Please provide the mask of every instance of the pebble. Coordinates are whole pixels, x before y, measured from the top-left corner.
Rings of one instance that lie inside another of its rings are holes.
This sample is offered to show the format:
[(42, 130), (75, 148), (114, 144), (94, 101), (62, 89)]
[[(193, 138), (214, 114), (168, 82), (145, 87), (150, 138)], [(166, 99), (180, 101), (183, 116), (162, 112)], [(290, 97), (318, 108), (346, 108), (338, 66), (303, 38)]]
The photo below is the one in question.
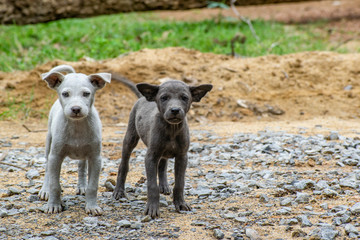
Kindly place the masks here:
[(118, 222), (118, 226), (121, 227), (125, 227), (126, 228), (131, 226), (131, 222), (127, 220), (121, 220)]
[(300, 215), (296, 218), (300, 221), (301, 225), (301, 227), (310, 227), (314, 224), (311, 223), (306, 215)]
[(0, 217), (3, 218), (8, 216), (8, 211), (5, 209), (0, 209)]
[(310, 199), (311, 196), (309, 194), (301, 192), (297, 192), (295, 200), (295, 202), (300, 203), (309, 203)]
[(309, 235), (312, 237), (309, 239), (324, 239), (329, 240), (336, 239), (340, 234), (340, 232), (334, 228), (335, 227), (330, 225), (326, 225), (321, 227), (316, 228), (309, 233)]
[[(98, 195), (99, 204), (104, 210), (104, 215), (95, 217), (84, 215), (85, 196), (71, 195), (76, 187), (76, 176), (71, 176), (69, 180), (62, 179), (63, 190), (71, 194), (63, 194), (62, 198), (66, 206), (66, 211), (60, 215), (51, 215), (41, 233), (30, 233), (20, 225), (5, 224), (0, 227), (0, 235), (15, 236), (25, 239), (51, 239), (70, 238), (78, 232), (83, 233), (85, 238), (130, 239), (164, 239), (183, 238), (183, 229), (175, 224), (176, 217), (191, 220), (191, 233), (211, 235), (217, 239), (271, 239), (254, 230), (271, 226), (275, 229), (281, 224), (294, 237), (314, 239), (336, 239), (340, 237), (359, 238), (359, 224), (355, 219), (360, 215), (360, 202), (346, 202), (350, 206), (329, 204), (338, 199), (357, 195), (360, 190), (360, 163), (359, 140), (343, 137), (337, 132), (311, 136), (281, 132), (263, 131), (256, 133), (240, 133), (223, 139), (208, 131), (195, 131), (195, 139), (201, 139), (205, 142), (193, 141), (190, 145), (188, 166), (185, 187), (185, 196), (193, 208), (192, 212), (173, 215), (174, 209), (171, 197), (161, 195), (160, 202), (161, 218), (156, 219), (141, 215), (146, 205), (147, 197), (146, 181), (128, 181), (126, 187), (128, 199), (112, 200), (112, 192), (115, 185), (113, 173), (117, 171), (118, 162), (104, 158), (104, 170), (100, 178), (101, 187), (107, 191), (100, 191)], [(0, 217), (10, 221), (23, 216), (26, 222), (35, 221), (34, 216), (40, 213), (45, 203), (39, 201), (38, 193), (41, 188), (45, 166), (44, 148), (26, 148), (9, 150), (7, 157), (3, 161), (29, 169), (25, 174), (26, 180), (20, 179), (18, 183), (5, 185), (0, 190)], [(145, 177), (144, 157), (147, 149), (136, 147), (130, 167), (142, 169)], [(77, 160), (66, 159), (63, 164), (65, 173), (76, 175)], [(174, 160), (169, 160), (169, 186), (174, 187)], [(1, 166), (0, 176), (4, 179), (9, 171), (20, 172), (17, 168)], [(77, 218), (73, 221), (67, 211), (81, 211)], [(122, 139), (113, 139), (111, 141), (121, 145)], [(321, 164), (326, 164), (328, 168), (320, 170)], [(105, 147), (104, 155), (112, 152)], [(311, 170), (304, 170), (297, 166), (304, 166)], [(247, 199), (253, 201), (246, 206)], [(348, 171), (348, 166), (353, 167), (352, 171)]]
[(246, 228), (245, 231), (246, 236), (249, 238), (251, 239), (249, 240), (260, 240), (261, 238), (257, 231), (250, 228)]
[(31, 179), (29, 180), (40, 177), (40, 174), (38, 170), (34, 169), (30, 169), (27, 173), (26, 171), (26, 175), (25, 173), (26, 178)]
[(226, 236), (225, 235), (222, 231), (218, 229), (214, 229), (214, 237), (217, 239), (222, 239)]
[(355, 203), (352, 207), (351, 205), (350, 210), (351, 214), (355, 215), (360, 214), (360, 202)]

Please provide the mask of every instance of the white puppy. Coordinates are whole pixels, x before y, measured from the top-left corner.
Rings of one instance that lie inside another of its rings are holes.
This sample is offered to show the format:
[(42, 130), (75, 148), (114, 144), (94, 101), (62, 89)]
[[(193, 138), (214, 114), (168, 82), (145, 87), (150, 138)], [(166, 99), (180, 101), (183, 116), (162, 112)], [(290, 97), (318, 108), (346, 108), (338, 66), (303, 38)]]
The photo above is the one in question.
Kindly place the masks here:
[[(46, 165), (45, 178), (42, 188), (39, 193), (40, 198), (48, 201), (45, 212), (50, 213), (58, 213), (62, 211), (63, 207), (61, 200), (60, 173), (62, 163), (65, 157), (69, 157), (73, 159), (79, 159), (79, 177), (77, 194), (85, 194), (86, 198), (86, 212), (95, 215), (100, 215), (103, 211), (97, 204), (97, 196), (99, 177), (101, 166), (101, 131), (102, 127), (99, 115), (93, 104), (96, 90), (103, 88), (106, 83), (110, 83), (111, 79), (111, 74), (105, 73), (92, 74), (88, 76), (84, 74), (78, 73), (70, 66), (66, 65), (60, 65), (50, 70), (50, 72), (42, 74), (42, 79), (47, 82), (49, 87), (57, 91), (59, 97), (52, 107), (50, 112), (48, 126), (48, 132), (46, 142), (46, 157), (47, 161)], [(87, 173), (86, 165), (89, 173), (88, 184), (86, 183)], [(63, 76), (62, 72), (69, 73)]]

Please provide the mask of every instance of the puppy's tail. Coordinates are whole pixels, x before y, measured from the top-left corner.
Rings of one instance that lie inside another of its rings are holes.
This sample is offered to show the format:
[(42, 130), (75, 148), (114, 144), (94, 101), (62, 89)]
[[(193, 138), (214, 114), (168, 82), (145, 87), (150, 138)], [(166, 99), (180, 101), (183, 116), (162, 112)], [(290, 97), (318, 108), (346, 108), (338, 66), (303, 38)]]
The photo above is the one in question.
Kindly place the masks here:
[(113, 72), (111, 72), (111, 80), (114, 80), (120, 82), (129, 88), (138, 98), (142, 97), (142, 95), (137, 89), (135, 83), (123, 76)]
[(75, 73), (75, 72), (74, 68), (69, 65), (61, 65), (57, 66), (53, 68), (49, 71), (49, 73), (56, 72), (61, 72), (59, 73), (63, 72), (70, 73)]

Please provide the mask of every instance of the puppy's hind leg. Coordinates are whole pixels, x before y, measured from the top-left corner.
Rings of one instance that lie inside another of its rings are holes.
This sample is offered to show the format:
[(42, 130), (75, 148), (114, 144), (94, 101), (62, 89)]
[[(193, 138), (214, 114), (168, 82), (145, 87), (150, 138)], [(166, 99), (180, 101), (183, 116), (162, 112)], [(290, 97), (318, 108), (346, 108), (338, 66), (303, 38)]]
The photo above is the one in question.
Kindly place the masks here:
[(123, 142), (122, 157), (121, 162), (119, 166), (116, 186), (113, 193), (113, 197), (117, 200), (118, 200), (122, 198), (126, 198), (125, 189), (125, 185), (127, 174), (129, 170), (129, 161), (131, 153), (136, 146), (140, 138), (139, 137), (136, 131), (135, 122), (136, 121), (129, 121), (129, 123), (125, 137)]
[(161, 158), (159, 162), (158, 168), (159, 186), (159, 192), (165, 195), (169, 195), (171, 194), (171, 190), (168, 184), (167, 177), (167, 164), (168, 160), (164, 158)]
[(88, 165), (87, 161), (83, 160), (79, 160), (78, 165), (78, 183), (76, 191), (76, 195), (85, 195), (86, 191), (87, 183), (87, 165)]
[(49, 131), (46, 138), (45, 153), (46, 161), (45, 174), (44, 181), (41, 189), (38, 194), (41, 200), (43, 200), (47, 201), (49, 197), (49, 190), (50, 192), (49, 185), (49, 181), (48, 162), (48, 158), (49, 156), (52, 139), (51, 133)]
[(186, 154), (184, 155), (180, 155), (175, 158), (175, 185), (173, 191), (173, 202), (175, 206), (175, 208), (177, 212), (184, 211), (191, 211), (191, 207), (185, 202), (184, 197), (185, 176), (186, 168), (188, 160), (188, 158)]

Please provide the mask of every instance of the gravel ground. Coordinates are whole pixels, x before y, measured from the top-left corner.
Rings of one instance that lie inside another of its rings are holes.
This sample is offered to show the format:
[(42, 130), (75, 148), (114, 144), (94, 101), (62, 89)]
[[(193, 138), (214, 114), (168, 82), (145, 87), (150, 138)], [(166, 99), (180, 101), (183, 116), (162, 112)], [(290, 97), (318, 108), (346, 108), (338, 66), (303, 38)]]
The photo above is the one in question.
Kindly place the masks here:
[[(62, 197), (67, 209), (60, 214), (50, 215), (43, 213), (44, 202), (39, 200), (38, 194), (44, 175), (45, 160), (43, 147), (28, 147), (30, 143), (20, 142), (15, 148), (11, 142), (19, 136), (0, 138), (0, 148), (5, 159), (0, 162), (10, 164), (14, 166), (0, 164), (0, 222), (0, 239), (195, 239), (358, 239), (360, 235), (360, 169), (360, 137), (344, 137), (334, 130), (325, 135), (308, 134), (306, 128), (300, 128), (297, 134), (280, 131), (260, 131), (256, 133), (239, 133), (225, 137), (208, 130), (191, 130), (192, 140), (190, 149), (185, 192), (186, 201), (194, 208), (191, 212), (176, 213), (170, 196), (161, 196), (161, 218), (153, 220), (142, 214), (146, 201), (146, 180), (144, 176), (144, 163), (145, 148), (141, 144), (134, 152), (127, 184), (128, 199), (114, 200), (110, 197), (120, 159), (113, 159), (120, 153), (124, 128), (120, 128), (111, 137), (104, 139), (105, 145), (103, 150), (104, 164), (100, 182), (98, 200), (105, 212), (104, 215), (95, 217), (85, 214), (84, 205), (84, 197), (74, 195), (77, 182), (77, 167), (76, 160), (66, 160), (63, 165), (61, 179), (63, 191)], [(172, 159), (169, 165), (169, 184), (174, 184)]]

